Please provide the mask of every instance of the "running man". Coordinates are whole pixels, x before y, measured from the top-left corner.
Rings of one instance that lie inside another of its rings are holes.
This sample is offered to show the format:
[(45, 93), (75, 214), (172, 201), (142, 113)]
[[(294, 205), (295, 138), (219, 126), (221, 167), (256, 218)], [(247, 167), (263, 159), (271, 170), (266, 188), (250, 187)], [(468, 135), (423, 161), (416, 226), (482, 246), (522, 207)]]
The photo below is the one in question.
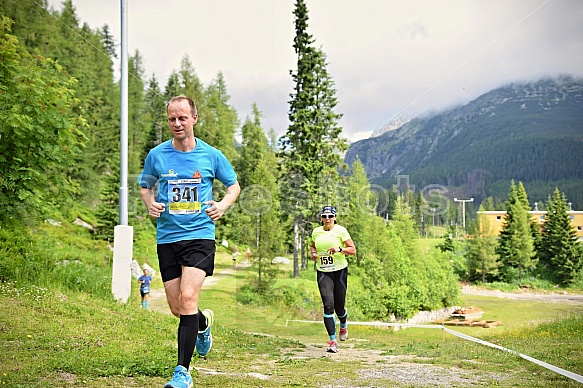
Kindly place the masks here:
[(142, 308), (146, 309), (149, 307), (148, 304), (149, 295), (150, 289), (150, 285), (152, 281), (152, 279), (150, 275), (149, 277), (149, 272), (147, 269), (143, 269), (143, 275), (141, 275), (138, 279), (139, 284), (140, 282), (140, 288), (141, 300)]
[[(146, 157), (143, 170), (138, 178), (141, 196), (150, 216), (157, 219), (157, 250), (160, 270), (168, 303), (172, 313), (180, 319), (178, 327), (178, 361), (171, 381), (165, 384), (165, 388), (190, 388), (194, 384), (188, 369), (195, 349), (200, 356), (206, 356), (212, 346), (211, 329), (214, 317), (213, 310), (207, 309), (200, 311), (198, 303), (201, 290), (205, 277), (213, 275), (215, 252), (215, 224), (238, 197), (240, 189), (236, 174), (231, 164), (221, 152), (194, 136), (194, 126), (198, 120), (197, 109), (194, 100), (185, 96), (176, 96), (167, 103), (168, 125), (174, 137), (152, 149)], [(226, 192), (223, 198), (218, 202), (213, 199), (213, 183), (216, 178), (226, 186)]]

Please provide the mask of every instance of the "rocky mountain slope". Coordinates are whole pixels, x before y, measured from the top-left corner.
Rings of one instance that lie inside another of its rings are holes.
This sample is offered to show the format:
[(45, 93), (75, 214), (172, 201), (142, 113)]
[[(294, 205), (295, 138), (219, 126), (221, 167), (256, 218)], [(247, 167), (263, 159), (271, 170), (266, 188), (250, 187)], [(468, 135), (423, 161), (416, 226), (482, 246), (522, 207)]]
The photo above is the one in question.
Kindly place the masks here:
[(408, 175), (410, 182), (419, 187), (434, 184), (445, 185), (453, 195), (472, 196), (480, 200), (490, 195), (503, 201), (512, 179), (523, 182), (532, 201), (545, 200), (555, 187), (566, 193), (569, 200), (583, 208), (583, 80), (565, 76), (554, 79), (546, 79), (531, 83), (513, 84), (493, 90), (462, 106), (440, 113), (412, 119), (397, 129), (385, 132), (381, 135), (354, 143), (346, 153), (345, 162), (351, 165), (357, 157), (363, 164), (371, 182), (390, 188), (398, 175)]

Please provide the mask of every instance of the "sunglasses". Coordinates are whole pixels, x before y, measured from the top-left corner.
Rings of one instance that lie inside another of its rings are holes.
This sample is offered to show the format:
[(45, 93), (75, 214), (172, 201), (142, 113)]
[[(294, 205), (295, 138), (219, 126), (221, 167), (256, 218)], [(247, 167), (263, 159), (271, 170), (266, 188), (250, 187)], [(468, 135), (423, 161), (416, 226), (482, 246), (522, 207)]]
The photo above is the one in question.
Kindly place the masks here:
[(325, 214), (321, 215), (321, 217), (326, 219), (330, 219), (335, 217), (335, 215), (329, 214)]

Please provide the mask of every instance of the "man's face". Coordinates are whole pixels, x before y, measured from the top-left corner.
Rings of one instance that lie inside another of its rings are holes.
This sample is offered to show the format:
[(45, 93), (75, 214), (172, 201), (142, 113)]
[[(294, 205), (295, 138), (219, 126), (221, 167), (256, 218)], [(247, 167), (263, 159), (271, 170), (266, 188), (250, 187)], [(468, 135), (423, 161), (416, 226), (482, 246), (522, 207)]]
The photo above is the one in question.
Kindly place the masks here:
[(179, 140), (183, 140), (193, 136), (193, 128), (197, 121), (198, 117), (197, 115), (192, 115), (190, 106), (187, 100), (179, 100), (181, 101), (176, 101), (169, 105), (167, 109), (168, 121), (169, 127), (173, 134), (175, 139)]

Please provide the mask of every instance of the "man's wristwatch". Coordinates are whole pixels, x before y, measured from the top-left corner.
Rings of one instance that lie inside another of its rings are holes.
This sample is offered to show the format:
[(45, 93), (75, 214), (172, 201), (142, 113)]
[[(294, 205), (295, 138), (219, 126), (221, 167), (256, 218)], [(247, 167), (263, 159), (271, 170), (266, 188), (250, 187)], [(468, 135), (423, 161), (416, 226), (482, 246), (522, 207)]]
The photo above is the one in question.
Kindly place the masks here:
[(339, 252), (341, 253), (343, 251), (342, 247), (339, 247)]

